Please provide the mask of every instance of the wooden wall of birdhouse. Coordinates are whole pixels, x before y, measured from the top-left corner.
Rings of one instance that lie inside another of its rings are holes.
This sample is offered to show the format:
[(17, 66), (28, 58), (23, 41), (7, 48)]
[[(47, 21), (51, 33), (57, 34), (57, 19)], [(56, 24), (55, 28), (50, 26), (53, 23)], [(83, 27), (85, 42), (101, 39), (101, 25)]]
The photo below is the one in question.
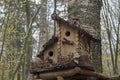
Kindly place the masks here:
[(48, 40), (43, 46), (43, 50), (41, 50), (41, 52), (36, 56), (39, 57), (42, 61), (46, 61), (46, 63), (55, 64), (57, 63), (57, 47), (58, 37), (54, 36), (52, 36), (50, 40), (49, 38), (49, 42)]
[(79, 32), (79, 30), (71, 28), (70, 26), (63, 23), (61, 23), (57, 26), (58, 30), (58, 34), (59, 38), (58, 40), (60, 44), (61, 43), (59, 46), (61, 47), (61, 55), (64, 56), (70, 55), (72, 52), (72, 54), (79, 53), (81, 55), (90, 55), (88, 56), (92, 55), (90, 53), (90, 39), (87, 37), (89, 36), (87, 36), (83, 33)]
[(57, 43), (53, 43), (53, 44), (49, 46), (51, 47), (49, 47), (45, 50), (43, 54), (44, 54), (44, 60), (46, 60), (50, 63), (52, 64), (56, 64), (57, 62)]
[(80, 50), (81, 55), (86, 55), (91, 56), (90, 47), (90, 41), (88, 37), (83, 34), (80, 34), (80, 38), (79, 36), (80, 40), (79, 38), (80, 46), (79, 44)]
[(67, 56), (72, 54), (76, 52), (77, 42), (76, 41), (76, 37), (77, 31), (71, 28), (67, 25), (61, 23), (60, 25), (59, 23), (58, 29), (59, 29), (58, 33), (59, 39), (58, 38), (59, 43), (62, 43), (58, 46), (61, 46), (61, 56)]

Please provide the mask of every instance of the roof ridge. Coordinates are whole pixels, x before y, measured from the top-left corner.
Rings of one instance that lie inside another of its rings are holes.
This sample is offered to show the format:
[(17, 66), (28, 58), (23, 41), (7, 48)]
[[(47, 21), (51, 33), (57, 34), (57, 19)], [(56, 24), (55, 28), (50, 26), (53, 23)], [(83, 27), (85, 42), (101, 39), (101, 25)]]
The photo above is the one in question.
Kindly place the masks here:
[(71, 28), (77, 30), (81, 33), (84, 34), (89, 38), (91, 38), (89, 39), (95, 41), (99, 42), (100, 40), (100, 39), (95, 37), (88, 32), (86, 31), (88, 30), (86, 30), (79, 24), (80, 25), (76, 24), (78, 25), (72, 24), (68, 21), (67, 21), (60, 17), (55, 13), (54, 12), (51, 16), (52, 19), (55, 20), (60, 23), (60, 22), (64, 24), (69, 26)]

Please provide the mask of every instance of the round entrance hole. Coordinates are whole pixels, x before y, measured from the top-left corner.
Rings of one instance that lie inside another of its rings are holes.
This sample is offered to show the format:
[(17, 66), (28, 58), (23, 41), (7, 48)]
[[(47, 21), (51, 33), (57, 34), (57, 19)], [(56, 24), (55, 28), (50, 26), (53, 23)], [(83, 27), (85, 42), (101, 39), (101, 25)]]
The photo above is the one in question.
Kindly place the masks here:
[(53, 51), (49, 51), (48, 55), (51, 57), (53, 56)]
[(69, 35), (70, 37), (70, 31), (66, 31), (65, 35), (68, 37)]

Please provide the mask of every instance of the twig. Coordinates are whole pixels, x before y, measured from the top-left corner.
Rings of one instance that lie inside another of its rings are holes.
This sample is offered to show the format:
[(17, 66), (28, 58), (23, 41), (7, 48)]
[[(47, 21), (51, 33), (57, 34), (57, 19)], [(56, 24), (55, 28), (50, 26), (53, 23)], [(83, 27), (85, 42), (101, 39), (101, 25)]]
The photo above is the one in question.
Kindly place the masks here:
[[(4, 32), (2, 42), (2, 46), (0, 54), (0, 61), (3, 53), (3, 51), (5, 40), (7, 27), (6, 25)], [(5, 19), (5, 17), (1, 26), (2, 27), (4, 25)], [(7, 17), (7, 21), (8, 23), (9, 14)]]

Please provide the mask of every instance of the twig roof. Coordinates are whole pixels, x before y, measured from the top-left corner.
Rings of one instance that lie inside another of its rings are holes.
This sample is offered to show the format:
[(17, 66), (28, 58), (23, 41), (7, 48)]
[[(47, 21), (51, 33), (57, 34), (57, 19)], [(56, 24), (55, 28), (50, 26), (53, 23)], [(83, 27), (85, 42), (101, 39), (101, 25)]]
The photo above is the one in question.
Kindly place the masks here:
[(46, 42), (43, 46), (43, 50), (36, 56), (39, 57), (42, 59), (43, 59), (43, 55), (44, 51), (50, 47), (51, 45), (55, 44), (58, 40), (59, 39), (55, 36), (52, 36), (52, 38), (48, 40), (50, 41)]
[(57, 24), (62, 24), (67, 25), (65, 26), (73, 29), (76, 30), (80, 31), (79, 32), (79, 34), (84, 34), (86, 36), (88, 36), (86, 37), (90, 40), (92, 40), (96, 42), (100, 42), (100, 39), (95, 38), (90, 34), (83, 29), (79, 26), (79, 27), (73, 24), (71, 24), (67, 21), (66, 21), (60, 17), (56, 14), (55, 13), (51, 15), (53, 16), (51, 16), (53, 20), (57, 21), (59, 23)]

